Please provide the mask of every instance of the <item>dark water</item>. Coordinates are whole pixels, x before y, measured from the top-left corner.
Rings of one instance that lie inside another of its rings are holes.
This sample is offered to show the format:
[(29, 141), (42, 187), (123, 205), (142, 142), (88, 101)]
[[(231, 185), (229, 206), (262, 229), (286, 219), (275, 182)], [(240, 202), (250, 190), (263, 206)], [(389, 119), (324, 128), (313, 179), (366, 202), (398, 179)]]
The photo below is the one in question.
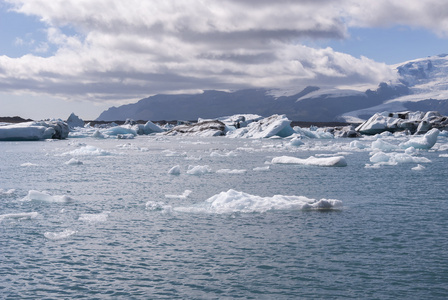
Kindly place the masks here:
[[(417, 164), (402, 164), (372, 169), (363, 167), (369, 162), (369, 150), (346, 153), (347, 167), (339, 168), (290, 165), (269, 165), (269, 171), (252, 171), (256, 167), (264, 167), (274, 156), (287, 155), (305, 158), (313, 154), (349, 151), (348, 140), (328, 141), (307, 141), (313, 147), (300, 150), (287, 148), (281, 140), (250, 141), (221, 138), (209, 139), (140, 137), (123, 146), (124, 141), (114, 140), (72, 139), (66, 142), (0, 143), (0, 187), (4, 191), (0, 198), (0, 299), (64, 299), (69, 298), (102, 299), (228, 299), (233, 298), (254, 299), (343, 298), (366, 299), (446, 299), (448, 295), (448, 217), (447, 158), (438, 156), (446, 151), (422, 152), (431, 162), (421, 171), (410, 170)], [(296, 195), (315, 199), (328, 198), (342, 200), (343, 209), (320, 211), (281, 209), (264, 212), (198, 213), (187, 208), (204, 204), (207, 199), (231, 189), (262, 197), (277, 195)], [(72, 155), (60, 155), (81, 147), (78, 142), (99, 147), (113, 153), (106, 156), (89, 155), (75, 156), (83, 165), (65, 165)], [(39, 201), (22, 201), (30, 190), (45, 191), (51, 195), (67, 195), (74, 199), (66, 203)], [(201, 175), (186, 175), (188, 165), (208, 165), (213, 172)], [(245, 174), (216, 174), (218, 169), (247, 169)], [(6, 214), (37, 212), (37, 216), (27, 218), (5, 217)], [(181, 195), (186, 189), (193, 192), (186, 198), (166, 198), (165, 195)], [(167, 170), (176, 165), (181, 167), (181, 175), (169, 175)], [(148, 203), (159, 203), (155, 210)], [(20, 166), (24, 163), (36, 164), (31, 166)], [(210, 156), (211, 151), (222, 154)], [(11, 193), (4, 193), (9, 189), (16, 189)]]

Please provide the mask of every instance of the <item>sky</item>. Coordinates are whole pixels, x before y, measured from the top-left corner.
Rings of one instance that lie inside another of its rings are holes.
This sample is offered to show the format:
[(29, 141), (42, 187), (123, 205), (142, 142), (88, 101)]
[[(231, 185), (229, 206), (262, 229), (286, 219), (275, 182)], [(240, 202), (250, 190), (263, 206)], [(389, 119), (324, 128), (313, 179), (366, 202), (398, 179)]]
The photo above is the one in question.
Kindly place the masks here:
[(116, 0), (0, 0), (0, 116), (20, 116), (37, 120), (48, 118), (66, 119), (72, 111), (85, 120), (94, 120), (104, 110), (110, 107), (134, 102), (154, 94), (196, 93), (206, 89), (233, 90), (248, 88), (263, 88), (298, 89), (308, 85), (342, 87), (350, 86), (373, 87), (383, 81), (392, 83), (398, 76), (391, 66), (410, 60), (448, 52), (448, 7), (445, 0), (342, 0), (338, 1), (326, 0), (166, 0), (162, 1)]

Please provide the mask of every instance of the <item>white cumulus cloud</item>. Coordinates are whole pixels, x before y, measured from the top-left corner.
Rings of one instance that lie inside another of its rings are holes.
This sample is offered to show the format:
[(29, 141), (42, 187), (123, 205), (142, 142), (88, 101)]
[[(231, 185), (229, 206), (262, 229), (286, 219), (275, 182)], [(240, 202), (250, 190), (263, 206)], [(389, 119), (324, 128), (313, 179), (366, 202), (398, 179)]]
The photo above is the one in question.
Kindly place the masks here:
[(16, 12), (37, 17), (45, 24), (48, 39), (38, 44), (37, 49), (45, 53), (52, 45), (56, 50), (51, 55), (43, 57), (31, 54), (18, 58), (0, 56), (0, 88), (5, 92), (18, 90), (56, 95), (68, 99), (89, 99), (93, 101), (122, 100), (137, 99), (151, 94), (204, 89), (234, 89), (252, 87), (285, 87), (310, 84), (323, 85), (374, 84), (392, 79), (396, 76), (389, 66), (364, 57), (358, 58), (326, 48), (322, 49), (304, 46), (303, 40), (342, 39), (347, 38), (347, 26), (378, 26), (404, 24), (432, 29), (441, 35), (447, 34), (446, 12), (436, 9), (444, 6), (442, 1), (344, 1), (314, 0), (292, 1), (210, 0), (206, 1), (192, 0), (141, 1), (137, 0), (6, 0)]

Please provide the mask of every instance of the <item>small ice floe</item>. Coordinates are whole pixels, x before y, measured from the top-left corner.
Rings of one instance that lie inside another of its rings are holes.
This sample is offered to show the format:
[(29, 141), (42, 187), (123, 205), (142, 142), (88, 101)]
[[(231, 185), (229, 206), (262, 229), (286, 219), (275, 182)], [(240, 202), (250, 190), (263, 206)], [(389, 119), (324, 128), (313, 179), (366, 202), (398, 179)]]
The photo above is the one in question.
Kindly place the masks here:
[(165, 155), (163, 156), (170, 157), (186, 157), (187, 155), (187, 153), (186, 152), (180, 153), (175, 151), (169, 150), (165, 150), (161, 152)]
[(148, 201), (146, 204), (146, 210), (151, 211), (159, 211), (163, 213), (172, 213), (172, 206), (168, 205), (167, 206), (164, 202), (158, 201)]
[(243, 174), (247, 172), (247, 170), (245, 169), (219, 169), (221, 170), (217, 170), (216, 173), (221, 174)]
[(392, 165), (396, 165), (400, 163), (429, 163), (432, 161), (428, 159), (429, 158), (413, 156), (405, 153), (399, 153), (395, 152), (389, 153), (385, 153), (380, 151), (373, 154), (370, 158), (370, 162), (377, 164)]
[(350, 142), (349, 147), (352, 148), (363, 149), (367, 148), (367, 146), (361, 142), (357, 140)]
[(270, 170), (270, 166), (265, 166), (263, 167), (257, 167), (253, 168), (253, 171), (268, 171)]
[(372, 142), (371, 147), (373, 149), (378, 149), (382, 151), (393, 151), (397, 149), (398, 148), (397, 146), (387, 142), (380, 138)]
[(188, 196), (193, 192), (190, 190), (186, 190), (182, 193), (184, 194), (179, 195), (175, 195), (169, 194), (165, 195), (165, 198), (178, 199), (184, 199), (188, 198)]
[(26, 213), (14, 213), (4, 214), (0, 215), (0, 221), (4, 220), (5, 219), (10, 219), (25, 220), (37, 218), (38, 214), (37, 212), (28, 212)]
[(304, 145), (304, 143), (300, 138), (296, 137), (295, 137), (290, 140), (289, 145), (294, 147), (298, 147), (302, 145)]
[(15, 193), (15, 189), (11, 189), (7, 190), (0, 189), (0, 197), (5, 196), (5, 197), (8, 196), (13, 195)]
[(84, 163), (74, 158), (73, 158), (68, 161), (64, 163), (67, 165), (81, 165)]
[(271, 162), (274, 164), (295, 164), (315, 166), (330, 167), (343, 167), (348, 166), (344, 156), (325, 157), (319, 158), (312, 156), (306, 159), (301, 159), (296, 157), (284, 156), (274, 157)]
[(417, 166), (412, 168), (412, 170), (416, 171), (420, 171), (425, 169), (425, 167), (423, 165), (419, 164)]
[(82, 156), (105, 156), (112, 155), (112, 153), (108, 151), (89, 145), (67, 152), (63, 153), (62, 155)]
[(180, 175), (181, 172), (180, 167), (181, 166), (177, 165), (173, 167), (168, 171), (168, 174), (173, 175)]
[(190, 175), (202, 175), (213, 172), (212, 171), (211, 168), (207, 165), (203, 165), (193, 166), (189, 165), (191, 166), (188, 166), (188, 169), (186, 173)]
[(302, 196), (295, 196), (275, 195), (271, 197), (263, 197), (242, 192), (231, 189), (226, 192), (222, 192), (211, 197), (201, 204), (189, 207), (176, 207), (174, 211), (196, 213), (215, 213), (219, 214), (240, 212), (241, 213), (262, 213), (268, 211), (277, 210), (337, 210), (342, 208), (342, 203), (340, 200), (330, 199), (319, 199), (321, 200), (312, 199)]
[(210, 153), (210, 157), (233, 157), (238, 155), (235, 151), (223, 152), (222, 153), (217, 151), (214, 151)]
[(41, 192), (33, 190), (30, 190), (27, 195), (27, 196), (22, 199), (22, 201), (37, 201), (48, 202), (61, 203), (65, 203), (73, 201), (74, 199), (68, 196), (64, 195), (51, 195), (45, 192)]
[(28, 163), (23, 163), (19, 166), (25, 167), (29, 167), (38, 166), (38, 164), (33, 164), (35, 163), (26, 162)]
[(94, 214), (80, 214), (78, 220), (87, 222), (91, 223), (102, 222), (106, 222), (108, 218), (110, 212), (109, 211), (105, 211), (105, 212)]
[(439, 157), (444, 157), (444, 158), (448, 157), (448, 154), (440, 154)]
[(45, 232), (44, 235), (47, 239), (54, 240), (58, 240), (66, 238), (76, 233), (77, 231), (67, 229), (61, 232)]
[(424, 136), (420, 137), (416, 137), (412, 138), (408, 141), (400, 144), (399, 146), (403, 149), (405, 149), (412, 146), (416, 149), (422, 149), (426, 150), (430, 149), (434, 146), (437, 141), (440, 132), (437, 128), (433, 128), (424, 135)]

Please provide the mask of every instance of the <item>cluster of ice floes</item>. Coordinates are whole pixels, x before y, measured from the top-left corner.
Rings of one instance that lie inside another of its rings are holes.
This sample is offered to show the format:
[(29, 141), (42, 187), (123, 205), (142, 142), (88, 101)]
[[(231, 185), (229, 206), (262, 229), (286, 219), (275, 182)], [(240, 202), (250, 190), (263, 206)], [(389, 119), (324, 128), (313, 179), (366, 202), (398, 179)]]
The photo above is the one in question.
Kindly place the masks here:
[(434, 128), (442, 130), (448, 130), (448, 118), (435, 111), (423, 112), (418, 111), (416, 112), (404, 111), (406, 112), (387, 112), (377, 113), (356, 128), (356, 130), (363, 134), (375, 134), (387, 131), (393, 132), (400, 131), (408, 131), (411, 133), (416, 133), (420, 134), (425, 133)]
[(263, 197), (242, 192), (231, 189), (226, 192), (222, 192), (209, 198), (205, 202), (195, 205), (187, 207), (176, 207), (172, 209), (178, 212), (201, 213), (215, 213), (219, 214), (234, 213), (261, 213), (276, 210), (321, 210), (342, 209), (342, 201), (331, 199), (322, 199), (320, 200), (312, 199), (302, 196), (295, 196), (275, 195), (271, 197)]
[(0, 141), (30, 141), (34, 140), (57, 139), (64, 139), (68, 137), (69, 133), (69, 129), (68, 125), (64, 122), (60, 120), (52, 120), (50, 121), (28, 122), (13, 124), (8, 124), (0, 126)]

